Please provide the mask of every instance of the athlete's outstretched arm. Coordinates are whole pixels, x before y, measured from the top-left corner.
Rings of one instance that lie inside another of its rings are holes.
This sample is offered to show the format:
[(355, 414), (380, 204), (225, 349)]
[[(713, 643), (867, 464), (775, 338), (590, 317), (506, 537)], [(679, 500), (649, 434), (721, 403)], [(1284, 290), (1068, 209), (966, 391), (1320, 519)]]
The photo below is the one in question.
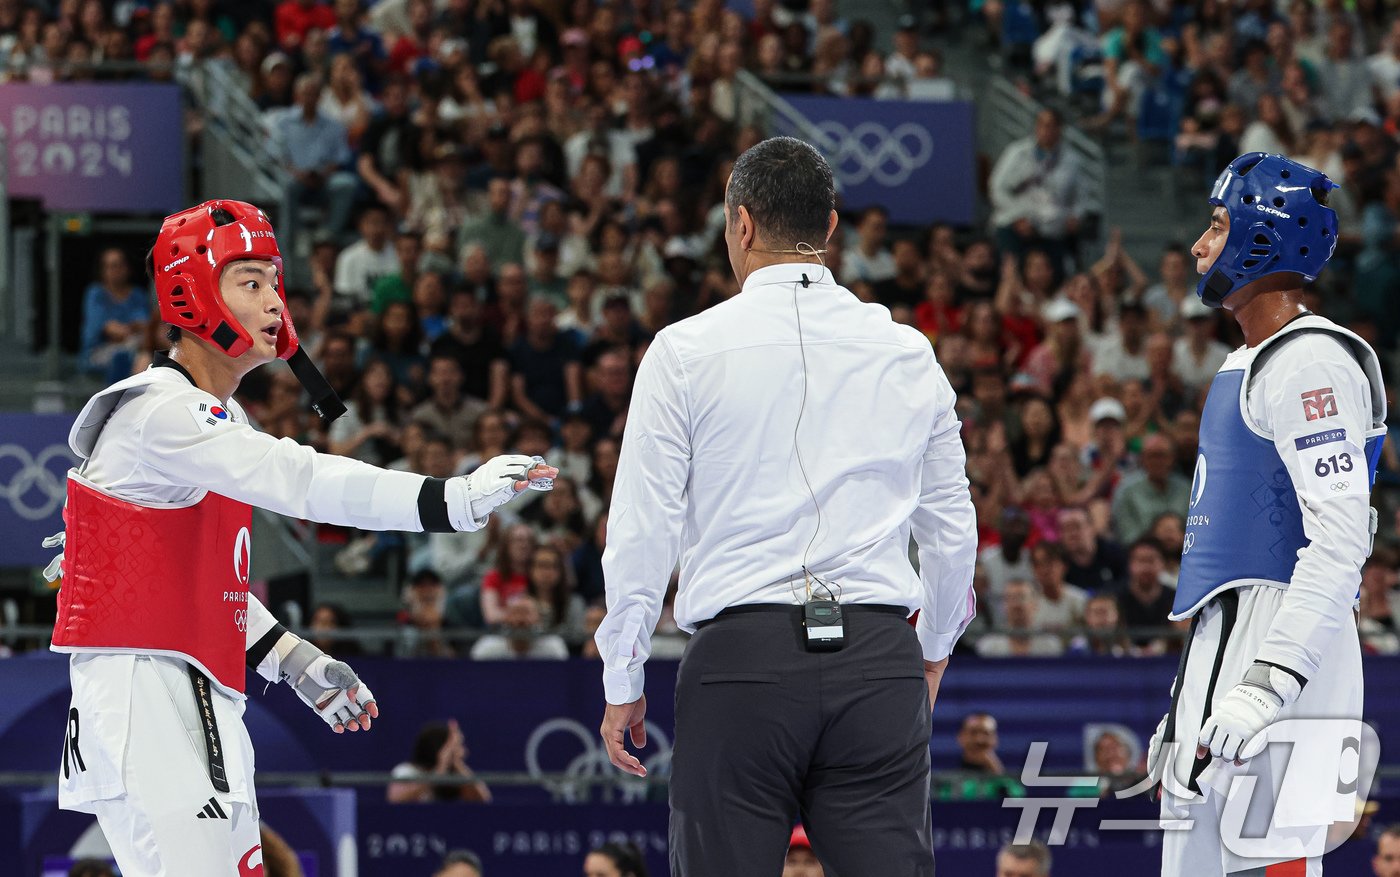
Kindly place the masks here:
[(558, 471), (521, 454), (493, 458), (468, 476), (440, 479), (378, 468), (356, 460), (320, 453), (289, 438), (277, 439), (256, 430), (244, 420), (206, 418), (197, 413), (200, 399), (216, 405), (218, 399), (193, 389), (153, 408), (141, 424), (142, 461), (175, 485), (203, 487), (230, 498), (292, 517), (365, 529), (444, 532), (476, 530), (484, 526), (489, 513), (534, 481), (543, 487)]

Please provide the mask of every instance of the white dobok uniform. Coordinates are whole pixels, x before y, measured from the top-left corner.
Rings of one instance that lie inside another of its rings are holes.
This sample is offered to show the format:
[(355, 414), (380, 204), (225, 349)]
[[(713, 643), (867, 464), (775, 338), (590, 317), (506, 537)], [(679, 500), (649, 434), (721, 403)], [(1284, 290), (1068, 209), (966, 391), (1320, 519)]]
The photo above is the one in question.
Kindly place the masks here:
[[(1201, 444), (1188, 514), (1182, 581), (1172, 619), (1195, 618), (1176, 683), (1168, 739), (1177, 742), (1162, 795), (1163, 875), (1190, 877), (1280, 874), (1317, 877), (1329, 825), (1353, 819), (1357, 793), (1355, 782), (1362, 710), (1361, 656), (1354, 612), (1362, 566), (1369, 553), (1373, 531), (1366, 443), (1384, 432), (1385, 399), (1376, 356), (1360, 338), (1319, 316), (1298, 317), (1261, 345), (1232, 352), (1216, 377), (1201, 425)], [(1242, 766), (1196, 755), (1196, 741), (1207, 718), (1255, 661), (1268, 662), (1305, 681), (1298, 699), (1280, 712), (1273, 726), (1292, 719), (1334, 720), (1307, 724), (1305, 739), (1293, 746), (1272, 744)], [(1187, 565), (1197, 561), (1197, 586), (1187, 586)], [(1244, 456), (1231, 476), (1226, 459), (1234, 452)], [(1226, 805), (1233, 795), (1250, 806), (1237, 810)], [(1279, 864), (1305, 858), (1305, 870)], [(1238, 780), (1255, 777), (1252, 793)], [(1191, 555), (1216, 551), (1213, 560)], [(1276, 578), (1259, 570), (1283, 571)]]
[[(213, 712), (227, 792), (217, 790), (211, 779), (211, 747), (186, 658), (142, 649), (99, 650), (70, 648), (71, 703), (60, 770), (59, 807), (95, 814), (125, 877), (247, 877), (261, 872), (253, 751), (242, 720), (245, 695), (211, 678), (205, 700)], [(209, 492), (292, 517), (373, 530), (422, 531), (418, 500), (426, 476), (378, 469), (349, 458), (321, 454), (290, 439), (276, 439), (252, 428), (237, 401), (225, 403), (195, 386), (179, 367), (156, 366), (110, 387), (89, 400), (70, 433), (70, 445), (83, 460), (77, 474), (100, 492), (147, 507), (183, 508), (199, 501)], [(247, 595), (246, 641), (250, 647), (279, 626), (254, 595)], [(279, 655), (273, 649), (258, 664), (259, 675), (277, 681)]]

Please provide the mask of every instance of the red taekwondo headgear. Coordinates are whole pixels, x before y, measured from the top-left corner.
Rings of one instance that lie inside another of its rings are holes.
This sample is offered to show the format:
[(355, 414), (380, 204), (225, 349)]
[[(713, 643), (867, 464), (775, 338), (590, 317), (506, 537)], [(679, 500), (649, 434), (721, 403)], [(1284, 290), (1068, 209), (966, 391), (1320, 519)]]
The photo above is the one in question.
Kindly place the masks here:
[(165, 218), (153, 249), (154, 283), (162, 320), (216, 346), (232, 358), (240, 356), (252, 347), (252, 336), (230, 312), (218, 287), (223, 268), (233, 261), (249, 259), (272, 261), (278, 273), (278, 293), (284, 304), (276, 347), (278, 358), (285, 359), (312, 398), (313, 408), (328, 422), (346, 411), (344, 405), (301, 347), (284, 295), (282, 259), (272, 227), (263, 211), (249, 203), (231, 200), (212, 200)]

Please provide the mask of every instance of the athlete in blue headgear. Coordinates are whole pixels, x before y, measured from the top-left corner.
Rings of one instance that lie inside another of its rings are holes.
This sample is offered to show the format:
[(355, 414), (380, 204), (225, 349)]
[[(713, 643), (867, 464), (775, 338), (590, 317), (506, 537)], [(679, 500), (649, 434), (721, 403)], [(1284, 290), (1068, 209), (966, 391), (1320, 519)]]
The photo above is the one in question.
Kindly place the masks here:
[[(1336, 247), (1336, 214), (1325, 202), (1335, 185), (1321, 172), (1279, 156), (1256, 152), (1240, 156), (1225, 169), (1212, 188), (1210, 225), (1191, 249), (1202, 277), (1197, 290), (1204, 303), (1230, 311), (1243, 331), (1247, 345), (1231, 353), (1213, 380), (1202, 415), (1199, 447), (1172, 621), (1191, 619), (1191, 630), (1172, 690), (1172, 704), (1152, 740), (1148, 759), (1162, 783), (1163, 875), (1319, 875), (1330, 824), (1352, 819), (1358, 791), (1356, 783), (1362, 701), (1361, 660), (1353, 608), (1376, 526), (1369, 495), (1384, 429), (1385, 401), (1379, 363), (1366, 341), (1305, 307), (1303, 286), (1318, 276)], [(1243, 776), (1257, 777), (1249, 791), (1238, 784), (1232, 801), (1224, 794)], [(1167, 820), (1191, 820), (1190, 828), (1169, 826)]]

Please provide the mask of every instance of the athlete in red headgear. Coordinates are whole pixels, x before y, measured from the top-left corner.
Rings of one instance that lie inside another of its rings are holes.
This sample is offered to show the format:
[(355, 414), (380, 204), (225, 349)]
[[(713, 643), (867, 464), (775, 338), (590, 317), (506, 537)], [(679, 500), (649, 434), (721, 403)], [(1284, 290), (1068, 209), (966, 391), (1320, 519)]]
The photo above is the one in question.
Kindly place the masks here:
[(126, 877), (169, 875), (261, 875), (252, 750), (243, 722), (245, 665), (271, 681), (284, 681), (337, 732), (367, 730), (379, 713), (374, 697), (350, 668), (285, 629), (248, 590), (253, 505), (298, 518), (375, 530), (442, 531), (479, 529), (496, 508), (527, 487), (548, 490), (557, 471), (538, 458), (510, 455), (493, 458), (467, 476), (441, 479), (381, 469), (257, 432), (232, 396), (246, 373), (279, 357), (288, 360), (328, 420), (344, 409), (298, 344), (281, 289), (281, 258), (267, 217), (251, 204), (215, 200), (167, 218), (148, 260), (163, 319), (178, 330), (170, 355), (158, 355), (151, 368), (101, 391), (86, 404), (68, 438), (83, 463), (69, 474), (64, 534), (45, 543), (65, 547), (49, 570), (62, 576), (52, 648), (69, 654), (72, 691), (60, 770), (60, 807), (95, 814)]

